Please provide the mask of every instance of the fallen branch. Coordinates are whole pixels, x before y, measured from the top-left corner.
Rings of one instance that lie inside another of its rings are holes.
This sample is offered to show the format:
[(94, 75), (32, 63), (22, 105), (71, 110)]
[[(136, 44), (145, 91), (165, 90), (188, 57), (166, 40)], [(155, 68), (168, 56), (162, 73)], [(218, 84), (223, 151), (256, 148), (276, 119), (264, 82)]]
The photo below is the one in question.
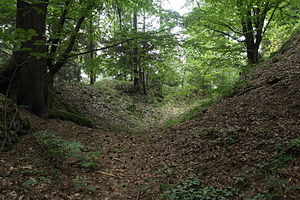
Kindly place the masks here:
[(124, 164), (126, 163), (126, 162), (122, 160), (117, 158), (114, 158), (112, 159), (120, 162)]
[(113, 174), (101, 171), (97, 171), (100, 173), (108, 176), (119, 178), (122, 179), (120, 177)]
[(101, 171), (97, 171), (97, 172), (107, 176), (114, 177), (116, 178), (126, 180), (129, 184), (130, 182), (130, 181), (120, 176), (114, 175), (114, 174)]

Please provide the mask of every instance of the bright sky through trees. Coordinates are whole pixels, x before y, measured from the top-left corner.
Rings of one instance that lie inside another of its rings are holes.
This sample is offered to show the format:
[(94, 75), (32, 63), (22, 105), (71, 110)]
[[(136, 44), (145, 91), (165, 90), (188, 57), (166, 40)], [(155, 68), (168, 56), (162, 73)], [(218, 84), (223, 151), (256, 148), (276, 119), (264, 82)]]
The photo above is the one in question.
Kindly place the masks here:
[(165, 9), (169, 9), (174, 10), (180, 13), (180, 14), (184, 14), (188, 12), (189, 11), (185, 8), (183, 8), (184, 4), (185, 4), (186, 0), (166, 0), (162, 1), (164, 2), (163, 4)]

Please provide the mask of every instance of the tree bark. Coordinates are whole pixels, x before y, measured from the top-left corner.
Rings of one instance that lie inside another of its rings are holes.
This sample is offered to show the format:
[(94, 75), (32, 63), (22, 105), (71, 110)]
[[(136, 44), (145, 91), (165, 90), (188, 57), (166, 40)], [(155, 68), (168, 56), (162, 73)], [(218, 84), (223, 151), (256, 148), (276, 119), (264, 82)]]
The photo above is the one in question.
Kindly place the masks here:
[[(259, 62), (259, 48), (265, 33), (271, 20), (272, 20), (274, 13), (277, 9), (279, 4), (279, 2), (275, 3), (274, 5), (267, 2), (260, 6), (251, 5), (243, 4), (246, 2), (242, 1), (238, 1), (237, 5), (240, 11), (241, 18), (241, 22), (244, 38), (245, 36), (245, 43), (248, 62), (250, 64), (255, 64)], [(270, 17), (267, 24), (265, 25), (267, 14), (273, 7), (273, 12)]]
[[(8, 88), (8, 96), (14, 100), (19, 105), (23, 105), (28, 106), (31, 111), (41, 117), (46, 118), (49, 116), (48, 103), (47, 68), (47, 62), (46, 58), (47, 50), (45, 43), (41, 44), (40, 41), (45, 42), (46, 16), (47, 12), (48, 0), (40, 0), (40, 3), (28, 3), (22, 0), (17, 0), (17, 8), (16, 27), (27, 31), (31, 29), (35, 31), (37, 34), (31, 38), (31, 40), (25, 42), (21, 45), (21, 50), (17, 51), (14, 52), (11, 59), (11, 63), (15, 70), (10, 80), (11, 82), (10, 88)], [(22, 50), (23, 48), (30, 49), (30, 51), (26, 50)], [(43, 55), (40, 57), (36, 56), (38, 55)]]
[(94, 67), (94, 62), (95, 52), (93, 51), (95, 44), (94, 46), (93, 27), (93, 23), (92, 19), (90, 19), (89, 30), (89, 34), (90, 34), (88, 50), (90, 51), (90, 57), (89, 55), (91, 63), (90, 74), (89, 73), (90, 77), (90, 85), (93, 85), (96, 81), (96, 73), (94, 68), (95, 66)]
[(245, 43), (247, 56), (248, 62), (250, 64), (254, 64), (258, 62), (258, 50), (257, 45), (255, 41), (255, 37), (254, 34), (255, 34), (252, 21), (253, 18), (251, 14), (251, 10), (250, 9), (246, 11), (242, 17), (242, 26), (245, 39)]
[[(137, 42), (135, 42), (133, 51), (133, 55), (132, 60), (133, 58), (133, 63), (134, 71), (133, 69), (134, 77), (134, 86), (138, 92), (139, 90), (140, 92), (140, 73), (138, 61), (138, 46)], [(138, 29), (137, 15), (136, 11), (133, 15), (133, 28), (136, 33), (137, 33)]]

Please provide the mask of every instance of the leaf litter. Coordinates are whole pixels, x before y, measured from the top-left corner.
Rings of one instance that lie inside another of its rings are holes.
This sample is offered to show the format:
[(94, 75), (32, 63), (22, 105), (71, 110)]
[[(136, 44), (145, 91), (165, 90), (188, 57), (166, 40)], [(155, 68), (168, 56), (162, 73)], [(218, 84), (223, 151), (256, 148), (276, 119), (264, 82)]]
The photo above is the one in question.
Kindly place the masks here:
[[(108, 199), (160, 199), (164, 188), (188, 179), (192, 173), (200, 180), (203, 185), (221, 188), (237, 188), (248, 197), (253, 197), (257, 194), (271, 193), (275, 191), (280, 192), (279, 200), (300, 199), (300, 173), (299, 152), (294, 152), (294, 159), (287, 165), (274, 171), (266, 169), (269, 160), (276, 157), (276, 146), (300, 136), (300, 94), (299, 90), (300, 82), (300, 37), (297, 37), (288, 51), (280, 54), (272, 60), (264, 64), (244, 78), (250, 80), (248, 84), (240, 88), (231, 96), (216, 104), (192, 120), (178, 124), (166, 130), (160, 131), (156, 129), (145, 129), (138, 132), (108, 131), (102, 129), (100, 125), (95, 128), (88, 128), (79, 126), (71, 122), (53, 119), (47, 121), (39, 118), (21, 109), (19, 114), (25, 119), (30, 120), (37, 130), (42, 130), (54, 132), (63, 139), (70, 141), (79, 141), (84, 145), (101, 151), (101, 155), (97, 161), (99, 165), (92, 169), (80, 167), (72, 164), (63, 165), (45, 160), (45, 155), (37, 145), (32, 134), (23, 135), (19, 142), (9, 151), (1, 153), (0, 160), (1, 165), (0, 176), (0, 199)], [(76, 103), (75, 107), (90, 117), (96, 122), (104, 119), (123, 124), (128, 123), (126, 117), (122, 118), (105, 106), (104, 102), (97, 102), (97, 98), (92, 98), (96, 107), (91, 107), (81, 94), (77, 94), (79, 86), (59, 86), (59, 90), (68, 97), (67, 101)], [(81, 86), (86, 95), (94, 96), (96, 92)]]

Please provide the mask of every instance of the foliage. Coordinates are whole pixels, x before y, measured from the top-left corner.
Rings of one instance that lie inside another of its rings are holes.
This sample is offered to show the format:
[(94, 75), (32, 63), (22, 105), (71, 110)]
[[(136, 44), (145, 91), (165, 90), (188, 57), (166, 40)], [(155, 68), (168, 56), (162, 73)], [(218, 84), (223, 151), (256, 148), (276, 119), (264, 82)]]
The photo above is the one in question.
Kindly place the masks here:
[(261, 164), (260, 167), (265, 170), (273, 172), (284, 167), (286, 164), (295, 159), (293, 156), (299, 154), (300, 150), (300, 138), (296, 138), (289, 141), (278, 144), (275, 150), (276, 154), (270, 158), (269, 158), (267, 163)]
[(189, 180), (187, 181), (182, 183), (175, 186), (174, 188), (169, 190), (165, 192), (163, 196), (168, 199), (171, 200), (216, 200), (214, 199), (223, 200), (228, 200), (232, 199), (237, 196), (238, 196), (238, 192), (232, 189), (218, 189), (213, 187), (207, 186), (202, 186), (200, 182), (197, 180)]
[(79, 166), (85, 167), (88, 168), (93, 168), (97, 166), (98, 165), (96, 159), (100, 156), (100, 152), (98, 151), (93, 151), (93, 149), (88, 148), (83, 145), (79, 142), (75, 141), (66, 141), (49, 132), (37, 132), (34, 136), (36, 141), (41, 148), (46, 152), (47, 156), (47, 158), (58, 163), (62, 163), (66, 161), (66, 159), (75, 159), (77, 163), (78, 161)]
[[(297, 6), (296, 1), (291, 0), (281, 1), (236, 1), (228, 0), (222, 1), (206, 0), (197, 3), (193, 10), (184, 19), (186, 41), (183, 47), (186, 53), (186, 63), (182, 71), (185, 90), (190, 90), (202, 95), (212, 93), (222, 96), (227, 95), (231, 92), (241, 72), (247, 71), (246, 57), (244, 52), (248, 53), (253, 46), (263, 46), (259, 52), (260, 56), (268, 57), (273, 52), (279, 49), (285, 39), (287, 39), (297, 23), (299, 23), (299, 13), (294, 13)], [(257, 28), (247, 27), (247, 32), (243, 20), (248, 20), (250, 25)], [(253, 45), (250, 45), (250, 41), (253, 35), (255, 39)], [(264, 19), (264, 23), (258, 22)]]
[[(297, 4), (295, 0), (277, 1), (279, 0), (265, 1), (256, 0), (254, 1), (238, 1), (228, 0), (222, 1), (210, 0), (206, 0), (197, 5), (188, 17), (186, 22), (189, 27), (195, 27), (194, 30), (197, 30), (202, 34), (210, 35), (210, 42), (220, 37), (226, 40), (230, 40), (245, 44), (244, 49), (248, 53), (249, 48), (255, 48), (250, 44), (258, 46), (256, 48), (260, 46), (262, 42), (269, 32), (272, 34), (272, 29), (281, 29), (279, 28), (289, 26), (297, 21), (299, 16), (296, 12)], [(244, 25), (248, 22), (248, 26)]]
[(293, 31), (290, 32), (291, 36), (288, 40), (284, 41), (283, 42), (283, 43), (279, 52), (284, 53), (282, 52), (286, 52), (291, 46), (292, 41), (295, 40), (295, 39), (300, 32), (300, 22), (294, 27)]
[(275, 154), (267, 160), (267, 162), (258, 165), (265, 173), (264, 183), (268, 190), (265, 194), (258, 194), (252, 198), (246, 200), (253, 200), (260, 199), (264, 200), (276, 198), (283, 198), (284, 193), (287, 191), (291, 191), (299, 189), (299, 188), (289, 185), (289, 181), (284, 178), (282, 178), (278, 172), (281, 168), (282, 169), (295, 160), (297, 155), (299, 155), (300, 149), (300, 137), (283, 142), (277, 145), (275, 149)]
[(270, 31), (266, 37), (262, 46), (262, 50), (264, 55), (264, 58), (270, 57), (276, 54), (279, 50), (283, 50), (283, 52), (286, 47), (291, 46), (285, 42), (288, 41), (299, 28), (300, 26), (299, 22), (298, 21), (298, 25), (292, 24), (287, 24), (274, 28)]
[(89, 192), (94, 192), (96, 191), (96, 187), (88, 183), (83, 177), (77, 176), (76, 177), (73, 181), (74, 181), (74, 188), (76, 192), (88, 191)]
[(40, 185), (44, 184), (49, 183), (51, 182), (49, 178), (42, 176), (39, 177), (35, 179), (36, 178), (31, 178), (21, 184), (21, 186), (26, 187), (31, 187), (35, 185)]
[[(184, 87), (189, 88), (193, 88), (192, 91), (201, 95), (205, 95), (214, 94), (223, 96), (223, 94), (229, 93), (239, 76), (239, 73), (246, 63), (245, 58), (241, 53), (243, 51), (243, 47), (240, 43), (233, 40), (220, 34), (217, 34), (204, 25), (202, 20), (206, 19), (207, 15), (201, 18), (199, 15), (205, 15), (206, 11), (203, 13), (195, 8), (196, 9), (185, 18), (185, 25), (186, 31), (183, 32), (188, 35), (188, 36), (184, 45), (184, 49), (186, 53), (186, 63), (183, 69), (183, 72), (185, 76), (184, 81)], [(201, 9), (205, 9), (205, 5), (204, 7)], [(221, 19), (223, 17), (217, 17)]]

